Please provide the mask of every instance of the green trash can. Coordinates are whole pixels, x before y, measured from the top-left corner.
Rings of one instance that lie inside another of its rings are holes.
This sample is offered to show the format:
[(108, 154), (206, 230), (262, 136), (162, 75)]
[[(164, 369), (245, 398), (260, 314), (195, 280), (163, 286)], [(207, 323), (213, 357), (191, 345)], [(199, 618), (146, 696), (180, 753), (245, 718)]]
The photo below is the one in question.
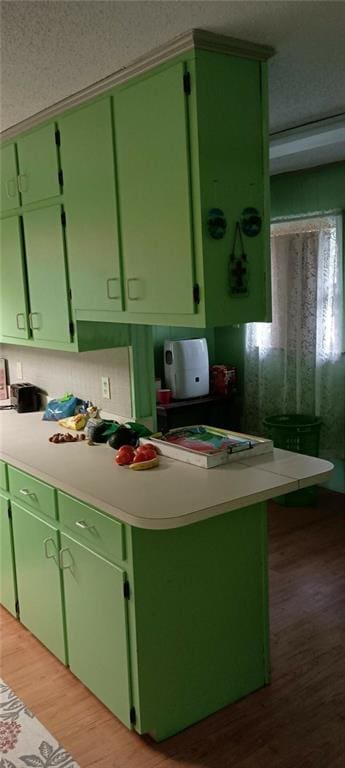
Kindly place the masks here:
[[(275, 447), (295, 452), (317, 457), (319, 453), (319, 443), (322, 420), (312, 415), (292, 414), (283, 414), (269, 417), (264, 420), (264, 424), (268, 438), (272, 439)], [(275, 501), (286, 506), (310, 506), (315, 504), (317, 499), (317, 490), (316, 486), (311, 486), (276, 498)]]

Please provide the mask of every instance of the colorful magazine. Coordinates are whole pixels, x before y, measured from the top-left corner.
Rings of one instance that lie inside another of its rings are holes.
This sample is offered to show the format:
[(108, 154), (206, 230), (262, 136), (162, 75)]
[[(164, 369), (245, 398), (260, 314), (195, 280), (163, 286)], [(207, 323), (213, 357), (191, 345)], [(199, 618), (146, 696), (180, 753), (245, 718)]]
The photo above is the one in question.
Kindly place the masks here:
[(231, 435), (222, 433), (202, 425), (173, 429), (161, 438), (172, 445), (177, 445), (186, 449), (211, 454), (217, 453), (220, 451), (224, 451), (231, 453), (236, 451), (245, 450), (251, 447), (251, 441), (245, 438), (233, 437)]

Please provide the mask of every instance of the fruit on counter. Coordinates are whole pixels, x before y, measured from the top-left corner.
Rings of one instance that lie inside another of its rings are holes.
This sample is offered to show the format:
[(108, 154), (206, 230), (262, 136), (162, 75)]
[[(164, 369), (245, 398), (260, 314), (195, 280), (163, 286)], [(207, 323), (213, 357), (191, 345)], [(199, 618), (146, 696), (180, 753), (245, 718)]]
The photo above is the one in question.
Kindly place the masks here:
[(156, 449), (151, 444), (147, 444), (140, 446), (136, 449), (133, 461), (130, 465), (131, 469), (139, 470), (143, 470), (150, 469), (159, 465), (159, 460)]
[(145, 470), (153, 468), (159, 465), (159, 459), (157, 455), (156, 457), (149, 460), (139, 461), (135, 461), (134, 459), (134, 463), (130, 464), (130, 469), (137, 470)]
[(153, 445), (145, 444), (136, 449), (134, 458), (133, 463), (138, 463), (152, 460), (157, 457), (157, 452)]
[(76, 442), (82, 441), (86, 439), (85, 434), (76, 435), (72, 435), (69, 433), (55, 433), (49, 437), (49, 441), (56, 444)]
[(133, 446), (129, 445), (122, 445), (119, 449), (116, 455), (115, 460), (117, 464), (121, 465), (129, 465), (133, 462), (135, 454), (134, 455), (134, 450)]

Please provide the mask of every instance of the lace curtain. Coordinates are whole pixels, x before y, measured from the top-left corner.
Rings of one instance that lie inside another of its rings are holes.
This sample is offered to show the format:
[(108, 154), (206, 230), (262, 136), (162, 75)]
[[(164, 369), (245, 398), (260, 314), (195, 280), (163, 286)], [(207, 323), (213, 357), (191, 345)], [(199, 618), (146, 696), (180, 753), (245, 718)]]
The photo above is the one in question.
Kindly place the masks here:
[(340, 216), (326, 217), (280, 223), (272, 226), (271, 246), (272, 268), (272, 323), (254, 323), (246, 325), (245, 386), (245, 430), (264, 435), (263, 419), (274, 414), (288, 413), (315, 414), (322, 419), (320, 455), (331, 458), (344, 458), (344, 417), (345, 361), (343, 339), (343, 288)]

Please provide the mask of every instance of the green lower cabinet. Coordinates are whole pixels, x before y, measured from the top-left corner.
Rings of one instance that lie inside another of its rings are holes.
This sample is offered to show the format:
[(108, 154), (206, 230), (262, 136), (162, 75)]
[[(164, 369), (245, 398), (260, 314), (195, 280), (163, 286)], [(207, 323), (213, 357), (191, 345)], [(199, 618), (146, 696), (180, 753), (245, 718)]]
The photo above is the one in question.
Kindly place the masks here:
[(137, 652), (133, 658), (133, 696), (137, 711), (136, 729), (141, 733), (150, 733), (157, 742), (167, 738), (227, 705), (251, 693), (269, 681), (266, 513), (266, 505), (261, 503), (187, 526), (169, 530), (131, 529), (131, 556), (133, 560), (133, 598), (129, 602), (131, 629), (135, 626)]
[[(161, 741), (265, 685), (270, 680), (266, 504), (260, 503), (175, 529), (155, 530), (126, 526), (62, 492), (58, 493), (58, 520), (37, 517), (47, 513), (50, 495), (44, 497), (37, 513), (12, 500), (13, 553), (6, 490), (1, 494), (1, 594), (3, 604), (15, 614), (16, 597), (12, 563), (15, 557), (20, 621), (44, 644), (128, 727)], [(9, 467), (10, 496), (25, 491), (25, 496), (39, 503), (42, 482)], [(2, 481), (6, 488), (6, 472)]]
[(33, 514), (17, 504), (12, 502), (12, 516), (14, 545), (16, 564), (20, 621), (56, 656), (64, 663), (68, 663), (65, 644), (61, 574), (59, 567), (59, 535), (56, 527), (41, 520)]
[(121, 569), (62, 533), (61, 538), (61, 564), (64, 582), (67, 636), (70, 669), (127, 727), (131, 727), (130, 718), (131, 705), (129, 675), (129, 658), (127, 628), (127, 601), (124, 595), (125, 572)]
[(11, 520), (9, 514), (9, 500), (4, 496), (0, 495), (0, 603), (11, 613), (16, 617), (16, 583), (12, 531)]

